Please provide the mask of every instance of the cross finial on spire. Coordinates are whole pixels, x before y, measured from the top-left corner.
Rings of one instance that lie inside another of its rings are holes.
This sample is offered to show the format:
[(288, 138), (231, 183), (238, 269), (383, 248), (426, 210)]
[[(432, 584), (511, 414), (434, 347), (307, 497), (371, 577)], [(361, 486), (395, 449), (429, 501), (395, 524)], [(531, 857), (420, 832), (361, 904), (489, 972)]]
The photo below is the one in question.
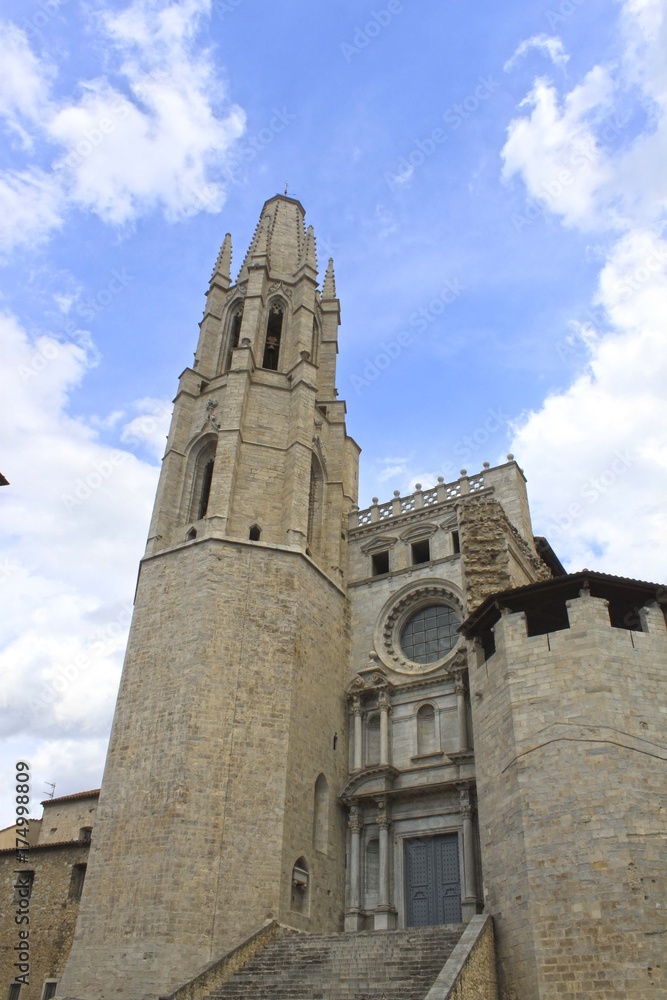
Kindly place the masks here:
[(288, 196), (288, 183), (286, 179), (285, 184), (284, 195), (287, 196)]

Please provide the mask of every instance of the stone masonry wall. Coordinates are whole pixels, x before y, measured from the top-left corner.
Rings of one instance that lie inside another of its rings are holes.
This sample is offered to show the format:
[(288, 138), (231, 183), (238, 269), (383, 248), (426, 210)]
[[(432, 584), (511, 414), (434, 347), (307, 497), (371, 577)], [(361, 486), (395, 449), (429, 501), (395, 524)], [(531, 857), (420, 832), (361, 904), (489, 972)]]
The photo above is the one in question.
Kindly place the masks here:
[[(308, 930), (337, 930), (342, 912), (344, 861), (334, 795), (346, 776), (345, 714), (342, 695), (348, 654), (346, 602), (342, 594), (299, 553), (258, 544), (222, 542), (210, 538), (144, 561), (105, 773), (77, 937), (62, 985), (61, 995), (126, 998), (165, 992), (240, 941), (267, 918), (288, 914), (291, 869), (299, 856), (307, 856), (312, 888)], [(326, 774), (332, 794), (329, 853), (325, 856), (312, 850), (314, 785), (320, 771)]]
[(79, 796), (69, 799), (65, 797), (44, 803), (44, 810), (39, 839), (39, 844), (78, 840), (80, 828), (93, 827), (98, 797), (98, 792), (93, 792), (88, 796)]
[(458, 504), (458, 514), (468, 613), (472, 612), (489, 594), (549, 577), (549, 572), (536, 554), (532, 540), (529, 544), (512, 525), (499, 501), (489, 496), (477, 496), (471, 495)]
[[(77, 843), (46, 848), (30, 848), (29, 863), (18, 866), (14, 850), (0, 852), (0, 989), (6, 998), (17, 971), (13, 968), (16, 957), (14, 949), (19, 942), (18, 932), (26, 926), (29, 931), (29, 983), (21, 987), (21, 1000), (41, 1000), (43, 985), (46, 979), (59, 980), (71, 946), (79, 904), (78, 899), (68, 898), (73, 866), (87, 862), (89, 845)], [(29, 924), (18, 926), (15, 922), (16, 905), (12, 901), (14, 893), (15, 870), (35, 870), (32, 894), (29, 903)]]
[(487, 908), (495, 916), (503, 1000), (562, 1000), (667, 997), (664, 945), (667, 930), (667, 849), (664, 835), (667, 806), (665, 771), (667, 765), (665, 668), (667, 631), (662, 613), (655, 606), (646, 612), (648, 631), (636, 632), (611, 627), (605, 600), (583, 596), (568, 603), (570, 629), (527, 638), (523, 614), (505, 615), (496, 626), (497, 653), (471, 671), (481, 843)]

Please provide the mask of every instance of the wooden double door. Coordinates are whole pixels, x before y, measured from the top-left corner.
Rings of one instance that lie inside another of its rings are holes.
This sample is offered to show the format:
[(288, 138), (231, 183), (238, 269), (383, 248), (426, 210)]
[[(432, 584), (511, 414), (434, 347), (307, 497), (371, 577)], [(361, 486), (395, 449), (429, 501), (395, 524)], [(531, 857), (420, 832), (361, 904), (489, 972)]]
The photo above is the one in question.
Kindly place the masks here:
[(405, 843), (406, 901), (407, 905), (406, 926), (421, 926), (461, 922), (461, 889), (459, 859), (458, 834), (454, 833), (409, 839)]

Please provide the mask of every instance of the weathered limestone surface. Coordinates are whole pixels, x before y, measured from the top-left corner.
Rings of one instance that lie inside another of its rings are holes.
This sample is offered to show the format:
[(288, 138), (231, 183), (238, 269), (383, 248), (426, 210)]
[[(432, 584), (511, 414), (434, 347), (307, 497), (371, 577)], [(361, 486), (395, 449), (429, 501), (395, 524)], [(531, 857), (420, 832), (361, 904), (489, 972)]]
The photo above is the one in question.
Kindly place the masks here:
[[(107, 762), (77, 940), (61, 989), (63, 995), (100, 997), (163, 992), (233, 946), (267, 917), (315, 929), (338, 929), (343, 907), (342, 825), (332, 801), (327, 855), (312, 850), (313, 794), (318, 773), (324, 772), (332, 789), (343, 783), (345, 772), (343, 690), (347, 655), (347, 622), (344, 596), (299, 553), (209, 539), (144, 562)], [(290, 912), (291, 869), (301, 855), (307, 859), (315, 888), (310, 919)], [(340, 742), (334, 752), (333, 737), (337, 731)], [(94, 966), (84, 959), (94, 953)]]
[(611, 627), (604, 600), (585, 595), (567, 603), (571, 628), (527, 638), (523, 613), (504, 615), (496, 627), (497, 652), (471, 672), (480, 826), (486, 904), (496, 921), (503, 1000), (574, 998), (610, 1000), (667, 996), (664, 944), (667, 927), (664, 904), (667, 895), (667, 850), (665, 844), (667, 742), (665, 738), (664, 670), (667, 653), (667, 630), (662, 612), (655, 606), (644, 612), (648, 630), (640, 633)]
[(462, 499), (459, 505), (459, 521), (461, 536), (461, 547), (465, 554), (464, 567), (466, 596), (468, 613), (474, 610), (486, 597), (495, 592), (549, 578), (550, 572), (537, 555), (532, 537), (529, 541), (522, 537), (509, 520), (501, 503), (492, 496), (473, 496)]

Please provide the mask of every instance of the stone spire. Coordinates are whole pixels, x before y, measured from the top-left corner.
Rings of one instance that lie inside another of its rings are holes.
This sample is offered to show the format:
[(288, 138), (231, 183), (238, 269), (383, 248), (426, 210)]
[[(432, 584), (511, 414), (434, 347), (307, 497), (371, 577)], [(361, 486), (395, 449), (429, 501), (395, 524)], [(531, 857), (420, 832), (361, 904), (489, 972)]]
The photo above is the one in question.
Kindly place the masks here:
[(305, 230), (305, 211), (300, 202), (293, 198), (283, 195), (276, 195), (264, 204), (258, 224), (238, 277), (239, 282), (248, 276), (248, 268), (253, 258), (258, 254), (266, 254), (274, 277), (292, 277), (304, 261), (304, 253), (314, 257), (314, 235), (312, 251), (306, 249), (306, 245), (308, 241)]
[(225, 236), (215, 264), (211, 278), (211, 285), (215, 282), (219, 283), (226, 289), (230, 287), (231, 281), (231, 271), (232, 243), (231, 234), (227, 233)]
[(327, 299), (331, 300), (336, 298), (336, 289), (333, 259), (329, 258), (322, 289), (322, 300)]

